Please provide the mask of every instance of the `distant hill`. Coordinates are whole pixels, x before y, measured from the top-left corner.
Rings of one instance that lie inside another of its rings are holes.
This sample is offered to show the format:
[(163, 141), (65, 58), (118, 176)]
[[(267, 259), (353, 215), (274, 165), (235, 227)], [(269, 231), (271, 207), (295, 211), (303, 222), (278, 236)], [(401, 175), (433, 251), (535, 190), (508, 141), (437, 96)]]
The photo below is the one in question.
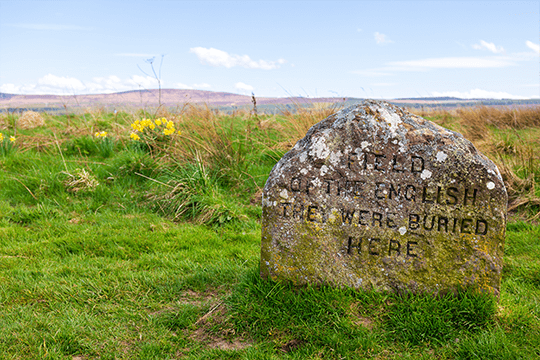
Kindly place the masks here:
[[(108, 94), (76, 95), (29, 95), (1, 94), (0, 99), (0, 106), (23, 107), (40, 105), (51, 106), (51, 105), (76, 107), (99, 106), (106, 106), (110, 105), (119, 106), (159, 106), (159, 92), (156, 88), (151, 90), (137, 90)], [(198, 90), (161, 89), (161, 104), (170, 107), (181, 106), (186, 103), (206, 104), (216, 106), (240, 106), (252, 104), (251, 96), (230, 93)], [(317, 102), (336, 102), (343, 101), (343, 98), (304, 98), (300, 97), (280, 98), (256, 97), (257, 104), (287, 104)]]
[[(159, 92), (156, 88), (151, 90), (134, 90), (108, 94), (74, 95), (24, 95), (0, 93), (0, 111), (22, 111), (29, 109), (47, 111), (93, 107), (119, 108), (126, 107), (157, 107), (159, 103)], [(182, 107), (186, 104), (204, 104), (228, 110), (252, 106), (252, 97), (233, 93), (197, 90), (167, 89), (161, 89), (161, 103), (168, 108)], [(442, 107), (449, 108), (457, 106), (472, 106), (480, 104), (487, 105), (521, 105), (540, 104), (540, 99), (530, 100), (513, 100), (505, 99), (501, 100), (487, 99), (461, 99), (453, 97), (426, 97), (424, 98), (402, 98), (386, 100), (399, 106), (416, 107)], [(363, 100), (359, 98), (328, 97), (322, 98), (290, 97), (282, 98), (256, 97), (257, 106), (265, 110), (275, 111), (283, 108), (292, 109), (296, 106), (308, 106), (314, 103), (340, 103), (344, 105), (349, 105)]]
[(1, 93), (0, 94), (0, 99), (9, 99), (13, 96), (14, 96), (13, 94)]
[(397, 101), (402, 100), (412, 100), (431, 101), (464, 101), (465, 99), (454, 97), (423, 97), (419, 98), (401, 98), (393, 99)]

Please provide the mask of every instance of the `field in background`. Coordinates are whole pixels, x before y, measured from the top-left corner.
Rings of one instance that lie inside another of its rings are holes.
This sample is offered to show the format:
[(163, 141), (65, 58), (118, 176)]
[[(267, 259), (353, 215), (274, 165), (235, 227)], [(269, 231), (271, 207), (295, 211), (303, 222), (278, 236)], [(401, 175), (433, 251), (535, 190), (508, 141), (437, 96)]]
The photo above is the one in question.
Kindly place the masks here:
[[(83, 113), (88, 109), (98, 107), (107, 112), (120, 111), (130, 111), (134, 108), (148, 108), (165, 107), (177, 113), (187, 104), (195, 106), (203, 106), (207, 105), (222, 112), (230, 113), (241, 110), (249, 111), (252, 107), (253, 96), (211, 91), (179, 89), (145, 89), (106, 94), (76, 95), (21, 95), (0, 93), (0, 113), (19, 114), (28, 110), (43, 112), (58, 115), (73, 113), (78, 114)], [(540, 105), (540, 99), (463, 99), (452, 97), (422, 97), (416, 98), (388, 99), (390, 103), (400, 106), (422, 109), (438, 108), (451, 109), (460, 107), (481, 106), (536, 106)], [(305, 96), (289, 96), (277, 98), (256, 97), (256, 102), (259, 109), (269, 114), (279, 114), (283, 108), (293, 112), (300, 108), (308, 108), (317, 103), (330, 103), (339, 106), (348, 106), (363, 100), (358, 98), (342, 97), (321, 98)]]
[(104, 107), (60, 115), (0, 113), (0, 358), (113, 359), (227, 358), (231, 359), (286, 358), (307, 359), (375, 358), (382, 359), (527, 359), (540, 357), (540, 107), (503, 108), (481, 107), (449, 110), (411, 109), (415, 113), (462, 134), (498, 165), (508, 190), (510, 215), (500, 302), (479, 295), (464, 293), (457, 297), (402, 296), (326, 288), (297, 289), (257, 278), (260, 246), (261, 190), (273, 165), (313, 125), (339, 109), (340, 103), (328, 103), (290, 109), (284, 106), (277, 116), (240, 109), (226, 114), (206, 106), (185, 105), (172, 111), (142, 109), (108, 112)]

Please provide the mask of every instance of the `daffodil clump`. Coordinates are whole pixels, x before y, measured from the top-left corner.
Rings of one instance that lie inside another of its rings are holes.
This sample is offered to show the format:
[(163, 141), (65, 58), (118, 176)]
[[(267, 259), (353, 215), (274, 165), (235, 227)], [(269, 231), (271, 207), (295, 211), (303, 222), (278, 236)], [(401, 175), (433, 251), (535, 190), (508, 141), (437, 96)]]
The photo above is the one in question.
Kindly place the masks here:
[(16, 140), (14, 136), (9, 136), (9, 138), (8, 138), (2, 133), (0, 133), (0, 142), (4, 142), (4, 140), (9, 141), (11, 143), (15, 142), (15, 140)]
[(13, 136), (4, 135), (3, 133), (0, 133), (0, 155), (7, 155), (12, 152), (14, 148), (14, 144), (16, 140), (17, 139)]
[(131, 139), (136, 141), (140, 140), (143, 134), (155, 139), (163, 135), (166, 136), (170, 136), (174, 134), (180, 134), (180, 131), (176, 131), (175, 127), (173, 122), (164, 118), (159, 118), (154, 120), (145, 118), (141, 120), (137, 120), (131, 124), (133, 131), (130, 135)]
[(100, 155), (103, 157), (107, 157), (111, 156), (114, 150), (114, 146), (115, 146), (113, 139), (112, 139), (108, 136), (108, 132), (104, 131), (98, 131), (93, 135), (96, 137), (96, 141)]

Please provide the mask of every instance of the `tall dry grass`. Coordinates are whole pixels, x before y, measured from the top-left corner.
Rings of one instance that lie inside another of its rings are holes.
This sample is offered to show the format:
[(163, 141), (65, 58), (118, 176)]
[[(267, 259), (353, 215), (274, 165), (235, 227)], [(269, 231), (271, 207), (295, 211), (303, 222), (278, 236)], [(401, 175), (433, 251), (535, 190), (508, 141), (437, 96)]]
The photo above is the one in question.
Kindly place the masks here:
[(284, 148), (290, 149), (299, 139), (303, 138), (309, 129), (314, 125), (340, 110), (343, 109), (343, 103), (315, 103), (310, 107), (302, 107), (297, 104), (293, 110), (285, 108), (280, 110), (285, 121), (279, 129), (284, 140), (278, 145)]
[[(123, 146), (129, 144), (130, 123), (145, 117), (164, 117), (174, 122), (181, 135), (174, 137), (170, 143), (154, 145), (152, 156), (160, 156), (160, 161), (177, 165), (199, 162), (233, 182), (240, 182), (251, 176), (248, 172), (249, 163), (256, 152), (265, 152), (276, 161), (300, 139), (304, 137), (309, 128), (342, 108), (342, 103), (325, 104), (308, 107), (297, 106), (292, 110), (283, 107), (280, 115), (267, 115), (260, 113), (256, 116), (248, 110), (238, 110), (231, 116), (207, 105), (184, 104), (174, 109), (159, 108), (159, 113), (153, 113), (143, 109), (124, 109), (120, 112), (112, 114), (102, 108), (88, 109), (83, 114), (70, 117), (67, 127), (67, 119), (61, 116), (42, 115), (47, 126), (43, 127), (40, 120), (37, 128), (22, 131), (18, 145), (23, 152), (32, 148), (43, 151), (53, 148), (71, 138), (86, 135), (92, 136), (96, 131), (108, 131), (110, 137)], [(528, 209), (532, 215), (540, 218), (540, 107), (479, 107), (448, 109), (409, 109), (409, 111), (433, 121), (444, 127), (457, 131), (473, 142), (476, 147), (496, 163), (504, 179), (509, 195), (509, 210)], [(22, 119), (12, 119), (14, 115), (2, 115), (1, 120), (4, 128)]]

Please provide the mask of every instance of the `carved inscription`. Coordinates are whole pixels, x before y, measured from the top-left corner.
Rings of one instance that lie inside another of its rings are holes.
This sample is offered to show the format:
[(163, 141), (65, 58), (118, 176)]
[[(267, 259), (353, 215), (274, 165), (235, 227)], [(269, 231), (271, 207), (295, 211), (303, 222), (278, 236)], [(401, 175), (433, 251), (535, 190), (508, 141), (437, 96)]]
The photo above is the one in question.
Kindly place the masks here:
[(349, 236), (346, 252), (350, 255), (356, 254), (361, 255), (378, 256), (387, 254), (389, 256), (395, 256), (418, 257), (414, 250), (418, 242), (414, 241), (409, 241), (403, 242), (404, 246), (402, 246), (402, 242), (398, 239), (391, 239), (384, 241), (379, 238), (366, 238), (364, 237), (356, 238)]
[[(475, 187), (468, 187), (457, 184), (443, 186), (435, 184), (401, 183), (389, 181), (372, 181), (346, 178), (342, 176), (338, 178), (323, 178), (322, 183), (318, 188), (313, 185), (320, 179), (303, 176), (291, 177), (288, 189), (292, 194), (314, 195), (317, 191), (329, 196), (345, 197), (350, 195), (361, 204), (370, 198), (380, 204), (381, 201), (390, 201), (394, 203), (414, 203), (437, 206), (441, 209), (472, 207), (479, 206), (480, 190)], [(435, 208), (427, 212), (413, 212), (407, 213), (381, 208), (377, 210), (348, 207), (333, 209), (338, 214), (333, 214), (332, 210), (320, 205), (296, 202), (282, 202), (280, 214), (283, 218), (324, 224), (330, 219), (340, 218), (342, 225), (372, 228), (387, 228), (391, 229), (402, 228), (414, 233), (418, 231), (462, 234), (487, 235), (490, 227), (486, 218), (443, 214)], [(388, 170), (392, 172), (407, 172), (419, 174), (426, 170), (426, 162), (423, 157), (414, 155), (409, 157), (394, 155), (389, 160), (385, 155), (364, 152), (349, 154), (347, 158), (347, 166), (351, 168), (358, 165), (361, 169)], [(388, 247), (401, 255), (401, 243), (389, 241)]]
[(363, 170), (385, 171), (389, 170), (392, 172), (402, 173), (406, 172), (417, 173), (421, 173), (425, 168), (425, 161), (421, 156), (413, 155), (408, 156), (395, 154), (390, 157), (385, 154), (381, 154), (369, 152), (355, 152), (347, 156), (347, 168), (354, 171)]
[[(413, 184), (404, 184), (388, 182), (375, 182), (371, 184), (364, 180), (351, 180), (344, 178), (326, 178), (322, 180), (324, 185), (320, 187), (322, 192), (329, 195), (344, 196), (350, 195), (355, 196), (363, 196), (373, 193), (374, 200), (387, 200), (417, 202), (447, 206), (453, 206), (466, 205), (476, 206), (479, 195), (479, 189), (475, 188), (460, 187), (452, 185), (446, 187), (430, 184), (420, 186)], [(313, 193), (314, 189), (313, 183), (319, 178), (296, 177), (292, 179), (288, 190), (293, 193), (297, 193), (301, 192), (307, 194)]]
[[(488, 221), (482, 218), (452, 217), (434, 214), (419, 214), (411, 213), (404, 216), (394, 212), (386, 212), (382, 209), (378, 211), (341, 208), (338, 213), (342, 225), (356, 225), (361, 227), (388, 228), (392, 229), (403, 226), (412, 231), (419, 230), (459, 234), (458, 233), (481, 235), (487, 235), (489, 227)], [(299, 220), (306, 220), (310, 222), (321, 223), (326, 223), (330, 217), (331, 213), (326, 209), (317, 205), (310, 205), (286, 203), (281, 203), (281, 217), (288, 219)], [(399, 217), (403, 220), (399, 223)]]

